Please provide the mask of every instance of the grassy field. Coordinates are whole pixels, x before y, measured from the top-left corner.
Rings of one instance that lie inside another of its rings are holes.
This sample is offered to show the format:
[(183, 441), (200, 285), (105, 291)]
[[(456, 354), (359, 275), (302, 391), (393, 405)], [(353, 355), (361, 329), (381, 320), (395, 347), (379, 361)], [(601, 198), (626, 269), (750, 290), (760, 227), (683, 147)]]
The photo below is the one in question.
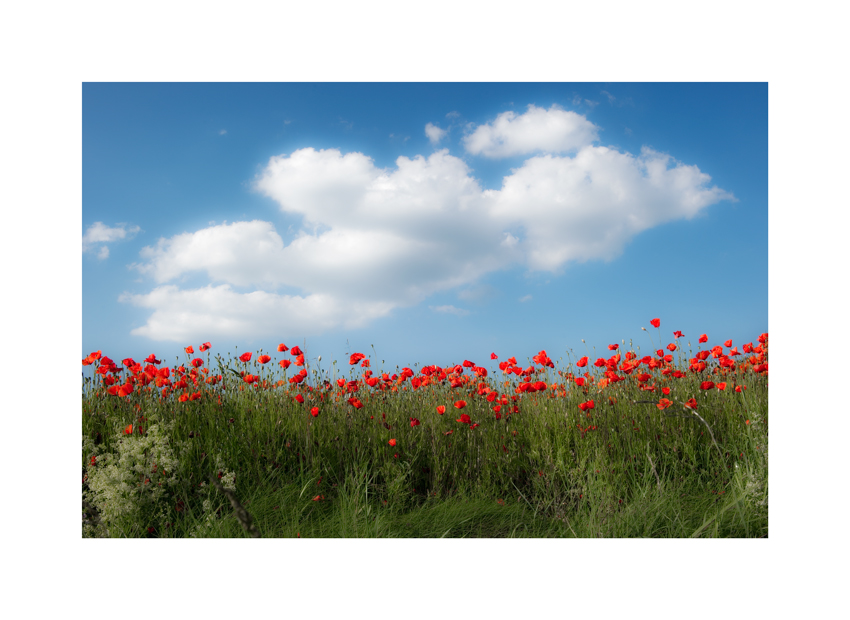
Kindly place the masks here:
[(767, 333), (739, 350), (729, 342), (709, 347), (701, 336), (696, 351), (681, 337), (649, 354), (611, 344), (609, 356), (592, 359), (570, 355), (561, 368), (542, 351), (524, 365), (490, 356), (489, 369), (467, 360), (454, 365), (372, 370), (377, 361), (357, 352), (341, 363), (305, 359), (299, 348), (280, 346), (275, 357), (258, 352), (211, 358), (209, 344), (186, 348), (186, 361), (169, 366), (152, 356), (141, 362), (125, 358), (119, 365), (97, 351), (83, 360), (82, 431), (83, 537), (766, 537), (768, 532), (768, 444)]

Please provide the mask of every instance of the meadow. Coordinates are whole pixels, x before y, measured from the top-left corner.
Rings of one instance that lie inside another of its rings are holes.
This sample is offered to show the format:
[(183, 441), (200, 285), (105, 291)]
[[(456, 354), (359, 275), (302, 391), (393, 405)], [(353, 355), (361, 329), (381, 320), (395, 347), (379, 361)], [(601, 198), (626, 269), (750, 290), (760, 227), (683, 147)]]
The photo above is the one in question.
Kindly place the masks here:
[(524, 362), (492, 353), (483, 365), (469, 360), (389, 370), (359, 351), (341, 362), (306, 358), (298, 346), (279, 345), (274, 356), (258, 351), (213, 356), (211, 343), (185, 347), (185, 359), (169, 366), (152, 355), (141, 361), (126, 358), (118, 364), (97, 350), (82, 360), (82, 536), (92, 537), (768, 537), (768, 333), (738, 347), (729, 340), (710, 345), (706, 334), (696, 337), (696, 350), (680, 331), (664, 338), (659, 319), (653, 319), (649, 354), (629, 343), (611, 344), (605, 356), (567, 354), (556, 365), (544, 350)]

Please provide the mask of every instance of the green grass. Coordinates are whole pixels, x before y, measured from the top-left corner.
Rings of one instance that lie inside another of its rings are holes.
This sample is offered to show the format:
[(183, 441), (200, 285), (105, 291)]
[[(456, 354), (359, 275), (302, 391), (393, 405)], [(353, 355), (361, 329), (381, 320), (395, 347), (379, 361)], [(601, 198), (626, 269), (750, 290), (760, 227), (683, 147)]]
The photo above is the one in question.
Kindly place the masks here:
[[(515, 382), (505, 388), (502, 378), (478, 379), (452, 389), (446, 380), (412, 390), (409, 381), (387, 391), (361, 386), (356, 394), (364, 406), (356, 410), (337, 386), (321, 390), (323, 376), (313, 372), (314, 390), (288, 383), (270, 390), (247, 385), (227, 369), (241, 364), (218, 360), (228, 389), (200, 383), (201, 399), (187, 402), (138, 389), (126, 397), (109, 396), (91, 380), (86, 382), (83, 397), (83, 462), (84, 536), (155, 537), (296, 537), (762, 537), (767, 535), (767, 378), (745, 369), (732, 376), (749, 388), (742, 392), (699, 389), (709, 370), (675, 379), (653, 370), (656, 392), (641, 391), (633, 377), (598, 390), (572, 386), (566, 391), (514, 394)], [(496, 419), (492, 406), (476, 389), (481, 381), (509, 397), (519, 412)], [(675, 405), (661, 411), (657, 406), (660, 387), (669, 386)], [(274, 383), (267, 369), (253, 363), (240, 366)], [(233, 511), (241, 506), (250, 517), (252, 528), (247, 529)], [(541, 381), (567, 383), (563, 374), (551, 370)], [(236, 503), (209, 481), (220, 476)], [(455, 421), (466, 412), (478, 428)], [(592, 399), (596, 407), (584, 413), (577, 405)], [(696, 397), (697, 412), (680, 405)], [(460, 411), (451, 405), (462, 398), (469, 404)], [(133, 435), (123, 434), (128, 424), (135, 424)], [(318, 418), (309, 414), (312, 406), (320, 407)], [(436, 405), (446, 405), (445, 415), (438, 415)], [(294, 400), (296, 393), (307, 399), (302, 405)]]

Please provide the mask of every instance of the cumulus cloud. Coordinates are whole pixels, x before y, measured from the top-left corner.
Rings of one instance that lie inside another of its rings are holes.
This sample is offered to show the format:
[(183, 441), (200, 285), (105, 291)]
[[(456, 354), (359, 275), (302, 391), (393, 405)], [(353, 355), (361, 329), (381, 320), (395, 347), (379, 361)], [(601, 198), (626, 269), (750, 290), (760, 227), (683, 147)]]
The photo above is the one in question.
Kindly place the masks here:
[(441, 306), (428, 306), (432, 311), (445, 314), (451, 314), (457, 316), (465, 316), (471, 313), (467, 310), (450, 305), (443, 305)]
[[(711, 184), (708, 174), (646, 147), (637, 156), (610, 148), (585, 143), (572, 155), (543, 154), (531, 157), (505, 177), (499, 190), (483, 190), (465, 162), (443, 149), (428, 156), (398, 157), (393, 168), (379, 168), (364, 153), (306, 148), (271, 158), (253, 183), (256, 191), (275, 200), (281, 212), (302, 221), (294, 235), (285, 242), (272, 222), (256, 220), (221, 224), (163, 239), (143, 249), (134, 268), (158, 284), (149, 294), (122, 296), (122, 301), (153, 310), (147, 323), (132, 333), (160, 340), (186, 341), (224, 336), (251, 338), (273, 333), (283, 337), (317, 334), (336, 328), (363, 326), (400, 308), (418, 304), (436, 292), (458, 290), (458, 299), (471, 302), (492, 292), (477, 284), (485, 274), (516, 266), (531, 270), (557, 272), (572, 262), (615, 259), (632, 237), (644, 230), (672, 220), (692, 218), (709, 205), (735, 197)], [(537, 122), (503, 130), (505, 146), (540, 144)], [(189, 275), (206, 276), (209, 286), (183, 290), (179, 286)], [(432, 311), (463, 316), (469, 311), (451, 306), (431, 306)], [(572, 125), (591, 132), (585, 119)], [(530, 135), (523, 139), (516, 128), (526, 126)]]
[(519, 298), (518, 300), (520, 303), (524, 303), (529, 301), (532, 299), (532, 295), (530, 294), (528, 294), (524, 296)]
[(430, 122), (426, 124), (425, 133), (429, 140), (432, 145), (436, 145), (446, 135), (447, 131), (442, 129), (435, 125)]
[(105, 244), (131, 239), (141, 229), (137, 226), (132, 226), (122, 223), (118, 224), (114, 227), (110, 227), (98, 221), (89, 226), (82, 238), (82, 250), (84, 253), (94, 251), (97, 247), (97, 257), (101, 260), (106, 259), (109, 255), (109, 249)]
[(598, 139), (598, 127), (589, 121), (583, 116), (571, 111), (566, 111), (553, 104), (548, 110), (530, 104), (526, 113), (518, 115), (512, 111), (503, 112), (492, 122), (479, 126), (463, 139), (464, 146), (470, 154), (494, 158), (522, 155), (540, 151), (555, 153), (573, 151), (590, 144)]

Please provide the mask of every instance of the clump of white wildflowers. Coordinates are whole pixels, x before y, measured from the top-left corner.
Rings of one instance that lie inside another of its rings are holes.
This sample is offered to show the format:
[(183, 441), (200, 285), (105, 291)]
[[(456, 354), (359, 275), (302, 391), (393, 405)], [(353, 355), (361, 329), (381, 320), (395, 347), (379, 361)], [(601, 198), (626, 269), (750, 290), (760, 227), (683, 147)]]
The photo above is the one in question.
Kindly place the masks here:
[(91, 525), (84, 527), (84, 535), (129, 536), (142, 536), (149, 527), (165, 527), (171, 513), (176, 507), (175, 500), (180, 471), (180, 463), (175, 452), (184, 446), (173, 446), (169, 437), (170, 426), (154, 423), (142, 434), (120, 435), (115, 444), (115, 452), (106, 452), (102, 445), (95, 447), (90, 440), (83, 439), (84, 454), (93, 456), (95, 461), (86, 463), (87, 489), (82, 498), (97, 510), (101, 519), (96, 532)]

